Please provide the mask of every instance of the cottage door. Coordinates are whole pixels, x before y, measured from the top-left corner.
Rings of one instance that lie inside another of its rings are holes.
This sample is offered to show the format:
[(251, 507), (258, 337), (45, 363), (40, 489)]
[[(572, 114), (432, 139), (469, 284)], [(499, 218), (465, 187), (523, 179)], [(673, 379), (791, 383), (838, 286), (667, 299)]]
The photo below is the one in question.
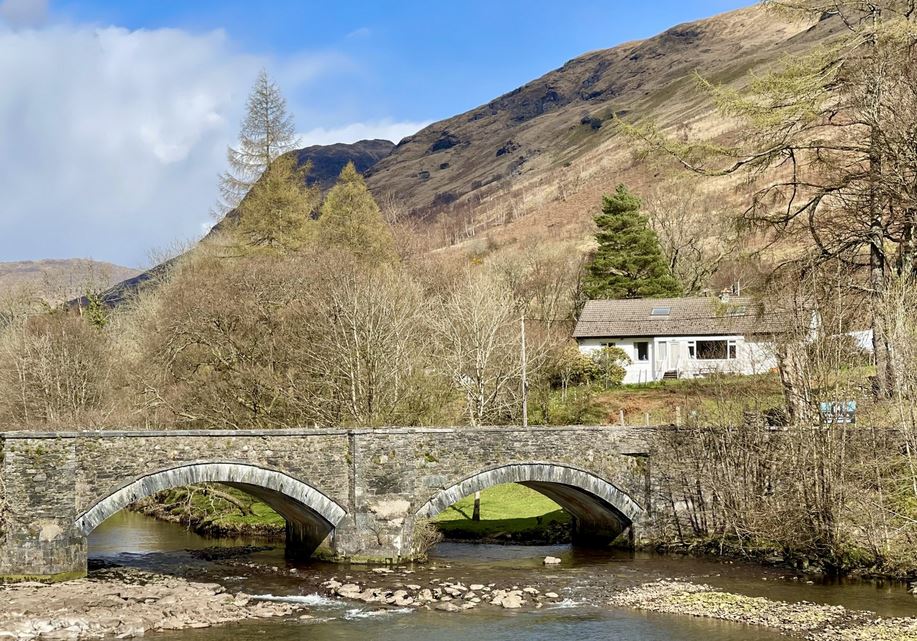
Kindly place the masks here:
[(658, 380), (662, 379), (665, 373), (668, 369), (669, 351), (669, 345), (668, 341), (659, 341), (657, 344), (657, 351), (654, 366), (654, 379)]

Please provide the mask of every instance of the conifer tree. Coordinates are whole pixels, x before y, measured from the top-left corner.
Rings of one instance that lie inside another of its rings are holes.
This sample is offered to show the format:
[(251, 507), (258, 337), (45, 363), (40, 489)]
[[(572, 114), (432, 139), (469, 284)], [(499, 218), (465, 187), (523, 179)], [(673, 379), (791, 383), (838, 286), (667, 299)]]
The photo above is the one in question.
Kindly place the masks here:
[(308, 163), (300, 168), (293, 153), (276, 159), (244, 198), (238, 209), (239, 215), (238, 224), (234, 231), (239, 243), (245, 248), (259, 248), (274, 251), (289, 251), (299, 249), (311, 236), (315, 223), (312, 219), (320, 198), (319, 188), (306, 185), (306, 177), (311, 167)]
[(655, 232), (650, 228), (647, 217), (640, 212), (641, 201), (623, 185), (619, 185), (612, 196), (605, 196), (602, 213), (594, 217), (597, 227), (596, 238), (598, 246), (588, 267), (583, 289), (586, 296), (592, 299), (610, 299), (679, 296), (680, 288), (663, 255)]
[(372, 262), (390, 262), (397, 258), (394, 246), (394, 240), (390, 229), (383, 218), (379, 208), (360, 174), (352, 162), (344, 167), (334, 187), (329, 191), (321, 208), (321, 215), (318, 222), (318, 240), (323, 245), (347, 250), (359, 258)]
[(298, 144), (292, 115), (288, 113), (285, 100), (279, 89), (263, 69), (258, 76), (247, 101), (247, 113), (241, 128), (238, 147), (228, 147), (227, 154), (229, 169), (220, 176), (220, 214), (224, 214), (239, 205), (245, 195), (275, 159), (294, 149)]

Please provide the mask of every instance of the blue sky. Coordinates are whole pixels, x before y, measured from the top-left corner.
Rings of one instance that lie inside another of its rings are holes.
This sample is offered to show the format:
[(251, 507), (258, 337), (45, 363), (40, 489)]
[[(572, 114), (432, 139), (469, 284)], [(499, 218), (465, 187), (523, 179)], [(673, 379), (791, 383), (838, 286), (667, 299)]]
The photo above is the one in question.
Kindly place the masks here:
[(466, 111), (547, 72), (582, 53), (653, 35), (676, 24), (744, 6), (750, 1), (715, 0), (634, 2), (586, 1), (338, 2), (175, 0), (0, 0), (0, 77), (5, 78), (0, 100), (0, 138), (14, 143), (0, 146), (0, 190), (9, 196), (0, 205), (0, 260), (82, 256), (137, 266), (146, 263), (146, 250), (200, 235), (212, 221), (206, 215), (216, 196), (216, 176), (222, 168), (225, 149), (235, 136), (247, 91), (259, 67), (266, 67), (286, 93), (304, 143), (346, 142), (363, 137), (399, 138), (428, 123)]

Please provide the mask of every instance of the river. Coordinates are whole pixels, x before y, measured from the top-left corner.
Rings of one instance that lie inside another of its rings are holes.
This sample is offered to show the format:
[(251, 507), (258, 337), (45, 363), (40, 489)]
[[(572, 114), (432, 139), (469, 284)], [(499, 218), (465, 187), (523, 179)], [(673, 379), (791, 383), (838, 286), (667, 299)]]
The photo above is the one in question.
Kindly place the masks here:
[[(227, 547), (260, 543), (248, 540), (215, 540), (203, 538), (178, 526), (124, 510), (100, 526), (90, 537), (90, 559), (221, 583), (230, 590), (243, 590), (252, 594), (293, 599), (308, 603), (314, 619), (262, 620), (220, 628), (198, 629), (148, 635), (163, 641), (217, 641), (222, 639), (288, 641), (305, 638), (326, 641), (421, 639), (495, 641), (538, 640), (567, 641), (610, 638), (625, 641), (776, 641), (786, 636), (738, 624), (610, 608), (604, 605), (612, 590), (670, 576), (712, 585), (733, 592), (790, 601), (805, 600), (873, 611), (883, 616), (913, 616), (917, 610), (917, 601), (901, 584), (858, 581), (812, 582), (775, 569), (739, 564), (621, 552), (580, 551), (566, 546), (534, 547), (442, 543), (434, 550), (429, 563), (415, 566), (410, 580), (422, 585), (434, 578), (476, 583), (514, 584), (558, 592), (564, 600), (537, 610), (507, 611), (483, 608), (460, 614), (359, 604), (320, 597), (319, 583), (332, 577), (366, 579), (384, 584), (385, 580), (364, 567), (312, 562), (287, 564), (280, 545), (245, 556), (209, 562), (193, 551), (217, 546)], [(555, 568), (541, 565), (546, 554), (562, 557), (563, 563)]]

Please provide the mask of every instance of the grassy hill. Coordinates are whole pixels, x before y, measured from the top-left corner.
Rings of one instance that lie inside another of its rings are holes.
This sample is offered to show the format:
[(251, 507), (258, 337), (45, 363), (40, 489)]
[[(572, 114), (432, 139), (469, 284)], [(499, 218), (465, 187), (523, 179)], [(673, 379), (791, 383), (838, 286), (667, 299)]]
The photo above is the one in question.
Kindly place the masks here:
[(140, 270), (104, 262), (87, 259), (51, 259), (46, 260), (11, 262), (0, 262), (0, 295), (19, 290), (26, 290), (45, 299), (50, 303), (58, 303), (82, 295), (91, 289), (104, 289), (139, 274)]

